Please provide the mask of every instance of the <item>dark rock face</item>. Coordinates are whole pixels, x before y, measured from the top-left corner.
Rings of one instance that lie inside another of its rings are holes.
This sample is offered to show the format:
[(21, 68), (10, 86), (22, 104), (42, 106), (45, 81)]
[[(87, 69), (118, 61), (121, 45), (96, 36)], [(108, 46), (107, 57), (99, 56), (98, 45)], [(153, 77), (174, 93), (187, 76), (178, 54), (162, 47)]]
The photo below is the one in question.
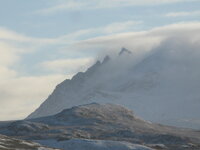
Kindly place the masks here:
[(119, 56), (125, 54), (123, 53), (132, 54), (132, 52), (127, 49), (123, 47), (119, 53)]
[(176, 149), (184, 149), (184, 147), (191, 147), (191, 143), (194, 150), (200, 148), (200, 133), (196, 131), (187, 129), (181, 129), (173, 127), (156, 124), (143, 120), (134, 115), (132, 111), (123, 107), (119, 105), (109, 104), (100, 104), (94, 103), (90, 104), (72, 107), (71, 109), (66, 109), (59, 113), (55, 115), (46, 117), (39, 118), (19, 121), (9, 123), (0, 128), (0, 133), (6, 134), (12, 136), (24, 139), (33, 140), (43, 140), (54, 139), (60, 141), (64, 141), (76, 138), (97, 140), (120, 141), (124, 141), (132, 143), (137, 144), (153, 147), (159, 147), (159, 144), (163, 144), (166, 150), (176, 146)]

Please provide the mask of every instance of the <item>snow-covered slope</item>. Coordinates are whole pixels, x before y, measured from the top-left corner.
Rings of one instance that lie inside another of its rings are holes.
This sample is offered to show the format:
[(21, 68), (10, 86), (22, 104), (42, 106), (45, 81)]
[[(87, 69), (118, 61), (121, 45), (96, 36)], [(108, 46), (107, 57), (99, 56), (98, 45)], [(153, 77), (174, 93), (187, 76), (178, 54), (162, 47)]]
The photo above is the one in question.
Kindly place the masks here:
[(148, 148), (148, 147), (136, 144), (132, 144), (127, 142), (113, 141), (94, 140), (93, 140), (75, 139), (71, 139), (73, 140), (61, 141), (51, 140), (47, 140), (39, 141), (39, 142), (49, 146), (51, 145), (53, 147), (57, 147), (61, 149), (70, 150), (153, 150), (152, 148)]
[(158, 47), (142, 57), (136, 57), (135, 54), (124, 48), (122, 50), (117, 57), (111, 57), (107, 56), (102, 62), (98, 61), (85, 72), (80, 72), (74, 76), (71, 80), (66, 80), (59, 84), (54, 91), (38, 109), (28, 116), (28, 118), (33, 118), (56, 114), (64, 109), (74, 106), (93, 102), (104, 103), (110, 102), (112, 103), (121, 104), (135, 111), (140, 116), (145, 119), (150, 121), (185, 127), (200, 128), (200, 100), (200, 92), (199, 94), (200, 86), (200, 73), (199, 69), (200, 61), (200, 53), (196, 50), (191, 51), (189, 50), (174, 50), (172, 46), (166, 49), (162, 49)]

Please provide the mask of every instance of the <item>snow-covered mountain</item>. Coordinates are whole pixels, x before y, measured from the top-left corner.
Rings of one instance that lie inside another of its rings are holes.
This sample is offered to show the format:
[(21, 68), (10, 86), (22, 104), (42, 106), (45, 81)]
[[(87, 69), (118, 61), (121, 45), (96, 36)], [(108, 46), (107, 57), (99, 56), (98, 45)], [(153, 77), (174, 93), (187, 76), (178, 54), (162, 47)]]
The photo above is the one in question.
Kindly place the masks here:
[(165, 49), (157, 47), (157, 48), (142, 56), (138, 57), (136, 53), (130, 51), (123, 47), (119, 54), (115, 57), (106, 56), (102, 62), (98, 61), (85, 72), (79, 72), (70, 80), (67, 79), (58, 85), (53, 92), (41, 106), (31, 114), (27, 118), (34, 118), (56, 114), (64, 109), (74, 106), (93, 102), (104, 103), (114, 103), (123, 105), (135, 111), (140, 116), (147, 120), (160, 123), (185, 127), (196, 128), (200, 129), (200, 91), (200, 73), (199, 69), (200, 61), (200, 53), (196, 50), (181, 50), (173, 49), (173, 47), (169, 47)]

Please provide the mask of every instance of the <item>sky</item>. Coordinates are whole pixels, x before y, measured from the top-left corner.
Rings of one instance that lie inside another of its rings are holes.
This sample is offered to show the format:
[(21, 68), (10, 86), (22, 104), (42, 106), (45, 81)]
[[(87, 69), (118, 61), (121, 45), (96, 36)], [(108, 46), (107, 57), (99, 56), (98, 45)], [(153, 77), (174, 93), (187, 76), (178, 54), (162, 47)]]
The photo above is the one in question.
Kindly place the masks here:
[[(57, 84), (68, 78), (69, 80), (76, 72), (83, 71), (96, 60), (98, 56), (104, 55), (109, 50), (114, 50), (118, 51), (123, 47), (131, 48), (133, 44), (138, 45), (131, 39), (138, 38), (140, 34), (159, 30), (159, 32), (172, 32), (177, 33), (180, 27), (182, 33), (185, 30), (192, 32), (195, 27), (195, 32), (199, 31), (200, 23), (200, 0), (89, 0), (85, 1), (81, 0), (6, 0), (0, 0), (0, 103), (1, 107), (0, 112), (0, 121), (6, 120), (23, 119), (37, 108), (48, 96), (53, 90)], [(150, 43), (147, 48), (143, 43), (137, 48), (150, 49), (159, 39), (145, 38), (145, 42)]]

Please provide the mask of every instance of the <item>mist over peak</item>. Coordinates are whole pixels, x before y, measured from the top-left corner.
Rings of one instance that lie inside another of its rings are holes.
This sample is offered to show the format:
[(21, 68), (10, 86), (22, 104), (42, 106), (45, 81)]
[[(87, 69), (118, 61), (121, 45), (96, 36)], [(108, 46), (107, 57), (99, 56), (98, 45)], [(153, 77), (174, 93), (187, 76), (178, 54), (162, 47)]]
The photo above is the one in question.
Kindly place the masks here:
[[(200, 102), (198, 101), (200, 86), (200, 82), (199, 78), (200, 74), (199, 68), (200, 64), (199, 37), (198, 35), (199, 27), (192, 29), (188, 25), (187, 29), (173, 26), (153, 30), (135, 35), (124, 36), (123, 39), (116, 37), (105, 42), (113, 49), (104, 53), (104, 59), (100, 59), (85, 72), (79, 73), (72, 78), (72, 80), (67, 80), (61, 83), (41, 106), (29, 116), (29, 118), (42, 117), (40, 116), (52, 115), (72, 106), (94, 102), (103, 103), (111, 103), (122, 104), (133, 110), (143, 118), (155, 122), (184, 127), (198, 128), (200, 125), (197, 121), (193, 122), (187, 122), (188, 118), (192, 118), (195, 120), (200, 120), (199, 115)], [(118, 51), (122, 44), (122, 41), (127, 48), (122, 48), (119, 54)], [(190, 34), (191, 29), (194, 33)]]

